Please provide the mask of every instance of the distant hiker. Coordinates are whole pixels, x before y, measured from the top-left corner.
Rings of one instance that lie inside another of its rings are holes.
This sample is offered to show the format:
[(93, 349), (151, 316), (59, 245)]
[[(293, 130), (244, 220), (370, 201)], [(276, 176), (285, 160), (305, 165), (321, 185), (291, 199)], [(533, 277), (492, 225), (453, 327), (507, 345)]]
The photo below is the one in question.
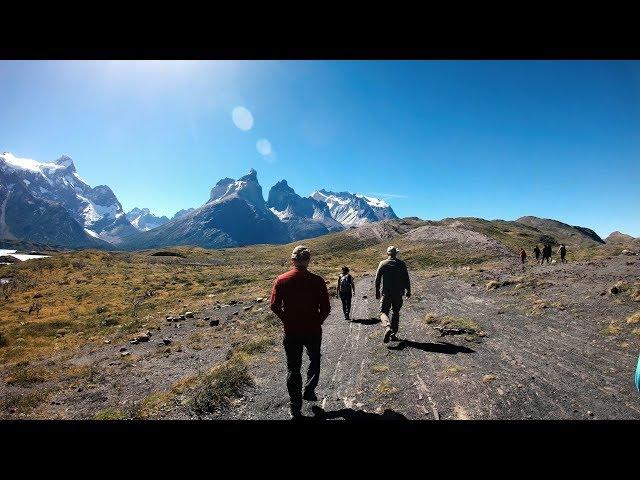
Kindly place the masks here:
[(521, 247), (520, 255), (522, 266), (522, 267), (524, 271), (527, 255), (524, 249), (522, 248)]
[[(290, 414), (293, 419), (301, 418), (302, 400), (317, 401), (315, 390), (319, 380), (321, 352), (322, 325), (330, 312), (330, 303), (327, 288), (323, 278), (308, 271), (308, 267), (311, 256), (310, 251), (306, 246), (300, 245), (294, 248), (291, 257), (293, 268), (287, 272), (277, 277), (273, 285), (270, 301), (270, 308), (283, 322), (284, 336), (283, 342), (287, 363), (287, 387), (290, 399)], [(310, 362), (303, 394), (301, 372), (303, 348), (306, 348)]]
[(552, 252), (551, 246), (549, 244), (545, 244), (542, 251), (542, 257), (541, 264), (543, 264), (546, 258), (547, 264), (549, 264), (550, 263)]
[(541, 251), (537, 244), (533, 250), (533, 254), (535, 255), (536, 260), (536, 264), (539, 263), (541, 252)]
[[(381, 308), (380, 306), (382, 324), (385, 330), (383, 342), (388, 343), (390, 339), (397, 340), (396, 336), (399, 325), (399, 313), (403, 303), (402, 296), (406, 293), (408, 299), (411, 295), (410, 281), (406, 265), (402, 260), (396, 258), (398, 251), (395, 246), (390, 246), (387, 250), (388, 258), (380, 262), (377, 270), (375, 282), (375, 291), (376, 299), (381, 299)], [(382, 279), (382, 299), (380, 293), (380, 283)], [(393, 309), (393, 313), (390, 321), (389, 314), (391, 309)]]
[(561, 244), (559, 249), (559, 253), (561, 258), (561, 263), (566, 263), (566, 258), (565, 260), (566, 254), (566, 248), (564, 244)]
[(343, 311), (346, 320), (350, 319), (352, 295), (355, 294), (355, 287), (353, 279), (349, 272), (349, 268), (345, 266), (341, 268), (343, 273), (339, 276), (337, 290), (337, 296), (341, 299)]

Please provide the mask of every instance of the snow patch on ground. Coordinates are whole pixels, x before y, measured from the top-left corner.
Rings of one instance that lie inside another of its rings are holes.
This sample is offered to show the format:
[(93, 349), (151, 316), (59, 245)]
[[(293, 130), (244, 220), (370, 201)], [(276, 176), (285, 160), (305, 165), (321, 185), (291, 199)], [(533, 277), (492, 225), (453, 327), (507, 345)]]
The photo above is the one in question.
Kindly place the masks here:
[(90, 229), (84, 228), (84, 231), (91, 236), (95, 238), (100, 238), (98, 234)]
[(104, 218), (114, 219), (122, 215), (117, 215), (118, 206), (114, 204), (107, 206), (96, 204), (92, 202), (88, 199), (78, 194), (78, 198), (86, 204), (86, 205), (82, 212), (82, 215), (87, 224), (92, 224)]
[(269, 208), (282, 222), (290, 217), (290, 214), (288, 210), (280, 211), (272, 207)]

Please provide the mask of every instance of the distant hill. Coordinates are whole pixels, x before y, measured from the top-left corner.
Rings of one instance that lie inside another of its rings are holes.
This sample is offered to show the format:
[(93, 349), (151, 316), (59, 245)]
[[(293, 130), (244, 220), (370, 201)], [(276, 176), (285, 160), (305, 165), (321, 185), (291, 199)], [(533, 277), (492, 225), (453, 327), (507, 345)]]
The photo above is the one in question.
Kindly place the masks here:
[(588, 228), (579, 226), (572, 226), (556, 220), (539, 218), (534, 216), (525, 216), (517, 219), (517, 222), (526, 225), (534, 227), (549, 234), (554, 237), (557, 243), (564, 243), (568, 245), (582, 245), (603, 244), (605, 243), (594, 231)]

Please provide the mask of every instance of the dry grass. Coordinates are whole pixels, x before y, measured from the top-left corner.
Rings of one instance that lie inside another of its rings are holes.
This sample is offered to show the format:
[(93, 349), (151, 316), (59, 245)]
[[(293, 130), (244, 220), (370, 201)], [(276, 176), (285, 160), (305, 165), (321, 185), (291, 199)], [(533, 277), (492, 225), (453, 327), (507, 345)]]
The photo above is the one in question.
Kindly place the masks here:
[(439, 373), (440, 376), (445, 377), (453, 377), (457, 376), (458, 373), (462, 372), (466, 369), (465, 368), (459, 365), (451, 365)]
[(122, 410), (114, 408), (107, 408), (109, 409), (104, 409), (97, 412), (94, 417), (95, 420), (122, 420), (127, 419), (127, 414)]
[(636, 324), (640, 323), (640, 311), (631, 315), (626, 319), (626, 323), (629, 324)]
[(248, 372), (248, 367), (246, 361), (241, 354), (235, 354), (230, 359), (206, 373), (198, 377), (191, 393), (191, 398), (188, 404), (195, 414), (199, 416), (214, 413), (218, 410), (229, 405), (231, 399), (240, 397), (244, 388), (252, 384), (252, 380)]
[(465, 317), (445, 316), (440, 322), (441, 326), (448, 328), (463, 329), (466, 333), (473, 334), (478, 334), (482, 332), (480, 327), (474, 320)]
[(384, 396), (392, 395), (398, 392), (399, 390), (397, 387), (393, 386), (389, 380), (390, 379), (384, 379), (381, 383), (377, 385), (376, 390), (377, 393)]
[(611, 335), (611, 336), (619, 334), (621, 332), (622, 328), (612, 321), (607, 326), (603, 328), (602, 333), (605, 335)]
[(0, 397), (0, 415), (13, 412), (15, 414), (23, 413), (26, 414), (30, 412), (45, 401), (51, 392), (46, 389), (41, 389), (22, 394), (7, 394)]
[(437, 322), (437, 316), (433, 313), (427, 313), (423, 318), (423, 322), (429, 325)]
[(381, 373), (385, 372), (389, 370), (389, 366), (384, 364), (376, 364), (371, 367), (371, 371), (374, 373)]

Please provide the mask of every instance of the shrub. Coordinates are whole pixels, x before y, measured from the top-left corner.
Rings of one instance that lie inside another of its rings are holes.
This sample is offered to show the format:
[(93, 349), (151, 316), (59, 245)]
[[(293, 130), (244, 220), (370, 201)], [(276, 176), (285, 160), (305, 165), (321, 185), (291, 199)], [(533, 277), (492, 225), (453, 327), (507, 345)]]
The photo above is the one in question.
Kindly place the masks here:
[(193, 396), (189, 403), (191, 408), (195, 414), (200, 415), (212, 413), (229, 405), (229, 400), (240, 397), (243, 389), (252, 383), (251, 377), (249, 376), (248, 367), (242, 356), (235, 354), (228, 360), (199, 377), (195, 386)]

